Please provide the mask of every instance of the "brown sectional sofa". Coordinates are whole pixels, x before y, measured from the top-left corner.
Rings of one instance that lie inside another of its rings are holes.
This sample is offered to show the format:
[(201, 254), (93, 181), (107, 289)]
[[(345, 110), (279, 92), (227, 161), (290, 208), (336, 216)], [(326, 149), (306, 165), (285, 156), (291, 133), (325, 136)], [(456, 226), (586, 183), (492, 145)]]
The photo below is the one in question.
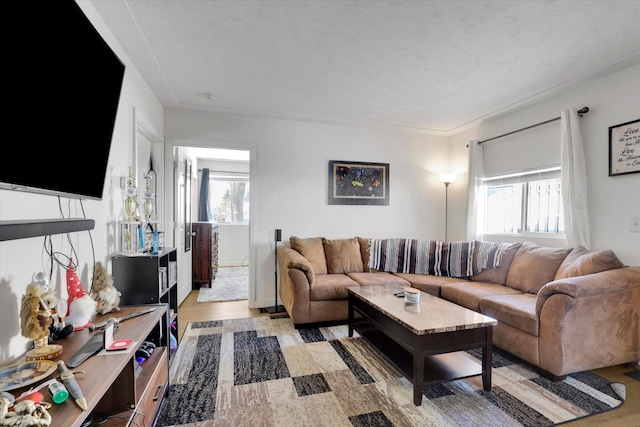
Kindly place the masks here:
[(329, 322), (345, 322), (347, 318), (347, 287), (394, 283), (417, 288), (425, 292), (495, 318), (498, 322), (493, 334), (495, 345), (537, 366), (550, 378), (561, 379), (569, 373), (640, 361), (640, 267), (625, 267), (611, 251), (589, 251), (583, 248), (547, 248), (528, 242), (514, 244), (505, 251), (499, 268), (487, 269), (468, 277), (453, 277), (425, 274), (397, 273), (373, 270), (369, 266), (370, 239), (358, 237), (346, 239), (306, 238), (290, 237), (290, 247), (282, 247), (278, 252), (280, 275), (279, 291), (282, 302), (296, 326)]

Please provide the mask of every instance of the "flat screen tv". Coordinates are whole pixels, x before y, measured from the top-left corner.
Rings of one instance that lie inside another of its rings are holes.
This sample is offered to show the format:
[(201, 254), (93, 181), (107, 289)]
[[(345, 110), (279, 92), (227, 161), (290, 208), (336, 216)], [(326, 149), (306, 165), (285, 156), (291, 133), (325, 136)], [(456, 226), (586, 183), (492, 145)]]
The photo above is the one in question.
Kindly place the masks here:
[(17, 24), (14, 37), (6, 42), (4, 80), (8, 95), (3, 100), (7, 112), (5, 132), (4, 151), (0, 158), (0, 188), (76, 198), (101, 200), (104, 186), (114, 127), (125, 70), (125, 66), (97, 31), (74, 0), (58, 0), (41, 2), (15, 2), (12, 7)]

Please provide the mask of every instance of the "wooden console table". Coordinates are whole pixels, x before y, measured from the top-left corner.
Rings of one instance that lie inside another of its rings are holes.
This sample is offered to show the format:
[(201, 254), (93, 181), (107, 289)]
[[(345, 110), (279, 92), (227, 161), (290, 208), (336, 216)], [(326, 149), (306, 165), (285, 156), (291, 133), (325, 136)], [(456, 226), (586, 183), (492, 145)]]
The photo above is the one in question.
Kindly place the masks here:
[[(132, 339), (135, 345), (125, 351), (111, 352), (105, 355), (98, 354), (90, 357), (77, 367), (69, 370), (75, 372), (75, 377), (87, 402), (88, 409), (83, 412), (70, 396), (63, 404), (53, 404), (49, 411), (52, 418), (51, 427), (80, 427), (89, 416), (93, 416), (95, 424), (102, 417), (107, 417), (107, 421), (100, 425), (104, 426), (153, 425), (168, 384), (168, 345), (166, 336), (161, 336), (162, 325), (169, 313), (168, 304), (154, 304), (141, 306), (121, 306), (121, 311), (93, 317), (92, 322), (98, 323), (113, 317), (118, 317), (156, 307), (155, 311), (122, 321), (114, 335), (114, 339)], [(88, 328), (74, 333), (56, 343), (63, 346), (63, 353), (57, 360), (68, 361), (97, 331), (90, 331)], [(145, 340), (156, 344), (156, 348), (148, 359), (139, 366), (135, 359), (135, 352)], [(41, 390), (45, 401), (51, 402), (51, 395), (46, 388)], [(38, 383), (21, 389), (13, 390), (13, 394), (17, 396), (30, 387), (36, 387)], [(58, 376), (60, 371), (56, 370), (45, 381)]]

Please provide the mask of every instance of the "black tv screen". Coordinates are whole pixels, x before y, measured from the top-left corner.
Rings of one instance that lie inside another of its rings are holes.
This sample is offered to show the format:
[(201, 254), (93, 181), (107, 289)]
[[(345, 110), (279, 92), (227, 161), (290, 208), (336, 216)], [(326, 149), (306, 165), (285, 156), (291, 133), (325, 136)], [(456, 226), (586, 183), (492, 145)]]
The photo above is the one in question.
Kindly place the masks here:
[(4, 141), (5, 149), (0, 161), (0, 188), (79, 198), (102, 200), (109, 155), (124, 75), (125, 66), (97, 31), (74, 0), (59, 0), (42, 2), (15, 2), (11, 7), (19, 12), (11, 15), (18, 18), (15, 37), (5, 43), (11, 55), (5, 57), (5, 83), (8, 87), (9, 96), (4, 103), (9, 112), (7, 134), (12, 136)]

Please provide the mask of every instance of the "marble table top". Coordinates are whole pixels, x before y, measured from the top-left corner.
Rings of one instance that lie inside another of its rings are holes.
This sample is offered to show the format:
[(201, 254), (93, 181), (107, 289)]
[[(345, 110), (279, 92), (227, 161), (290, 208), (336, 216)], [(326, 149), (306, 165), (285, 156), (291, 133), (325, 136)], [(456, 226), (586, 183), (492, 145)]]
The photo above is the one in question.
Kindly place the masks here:
[(497, 320), (421, 291), (418, 303), (406, 303), (404, 298), (396, 297), (394, 293), (402, 291), (405, 287), (398, 285), (367, 285), (367, 286), (348, 287), (348, 292), (396, 321), (417, 335), (422, 335), (493, 326), (497, 325)]

